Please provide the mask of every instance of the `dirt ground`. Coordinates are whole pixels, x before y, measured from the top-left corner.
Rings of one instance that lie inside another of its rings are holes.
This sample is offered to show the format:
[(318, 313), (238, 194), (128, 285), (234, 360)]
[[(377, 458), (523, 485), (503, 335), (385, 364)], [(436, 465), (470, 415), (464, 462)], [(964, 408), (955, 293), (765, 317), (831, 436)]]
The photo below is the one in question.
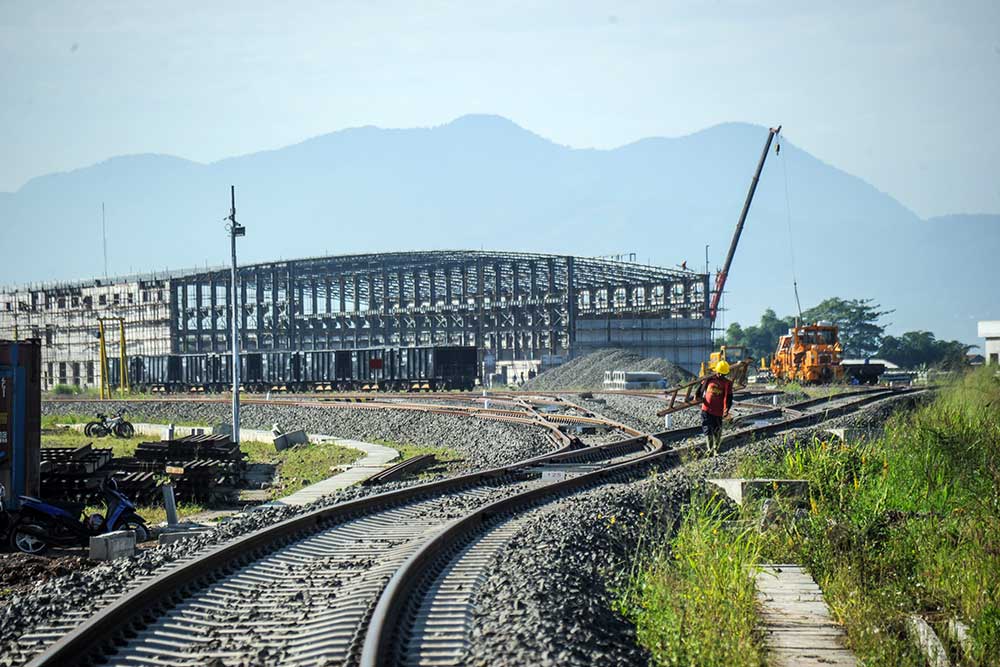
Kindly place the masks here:
[(99, 562), (78, 556), (35, 556), (19, 553), (0, 553), (0, 600), (29, 590), (38, 582), (65, 575), (73, 571), (93, 567)]

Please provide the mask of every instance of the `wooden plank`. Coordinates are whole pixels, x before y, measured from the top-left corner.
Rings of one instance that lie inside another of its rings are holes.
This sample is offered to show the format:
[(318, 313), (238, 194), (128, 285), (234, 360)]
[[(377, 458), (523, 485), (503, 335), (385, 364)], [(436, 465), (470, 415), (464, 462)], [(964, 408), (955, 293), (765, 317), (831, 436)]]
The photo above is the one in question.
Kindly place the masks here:
[(768, 655), (768, 664), (774, 667), (858, 666), (858, 661), (846, 645), (846, 636), (841, 626), (834, 620), (819, 588), (810, 574), (799, 565), (763, 565), (756, 578), (757, 594), (762, 609), (761, 618)]

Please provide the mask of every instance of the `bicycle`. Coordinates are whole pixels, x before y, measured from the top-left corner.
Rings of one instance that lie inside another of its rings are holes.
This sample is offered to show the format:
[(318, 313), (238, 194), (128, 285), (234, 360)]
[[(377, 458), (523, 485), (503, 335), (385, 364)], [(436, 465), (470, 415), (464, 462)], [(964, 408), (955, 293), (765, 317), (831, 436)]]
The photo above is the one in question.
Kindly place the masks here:
[(134, 426), (124, 418), (124, 408), (118, 411), (115, 416), (110, 418), (106, 415), (99, 413), (97, 415), (97, 421), (88, 422), (84, 430), (86, 436), (100, 438), (109, 435), (113, 435), (120, 438), (130, 438), (134, 436), (135, 432)]

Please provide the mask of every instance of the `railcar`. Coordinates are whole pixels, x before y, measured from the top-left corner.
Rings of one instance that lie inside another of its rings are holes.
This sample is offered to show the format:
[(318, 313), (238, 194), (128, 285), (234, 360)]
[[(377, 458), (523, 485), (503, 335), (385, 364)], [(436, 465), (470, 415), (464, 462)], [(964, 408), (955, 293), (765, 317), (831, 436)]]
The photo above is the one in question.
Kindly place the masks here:
[[(472, 390), (479, 375), (480, 363), (477, 348), (462, 346), (422, 346), (418, 347), (388, 347), (341, 350), (251, 351), (240, 354), (241, 385), (250, 392), (281, 391), (346, 391), (355, 390), (380, 391)], [(223, 353), (196, 353), (198, 354), (132, 355), (128, 358), (129, 384), (134, 390), (155, 392), (225, 392), (231, 385), (232, 357)], [(116, 388), (119, 381), (118, 359), (110, 358), (108, 371), (111, 387)]]

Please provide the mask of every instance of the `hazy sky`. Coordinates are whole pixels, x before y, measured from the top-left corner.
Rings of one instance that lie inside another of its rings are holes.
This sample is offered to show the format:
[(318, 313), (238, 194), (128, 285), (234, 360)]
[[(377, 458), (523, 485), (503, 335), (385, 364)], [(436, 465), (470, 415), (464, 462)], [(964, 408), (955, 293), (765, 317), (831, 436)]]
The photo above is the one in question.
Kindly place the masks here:
[(1000, 2), (581, 2), (295, 2), (0, 2), (0, 191), (13, 191), (33, 176), (83, 166), (120, 154), (158, 151), (204, 162), (281, 146), (345, 127), (371, 124), (390, 127), (433, 126), (471, 112), (498, 113), (545, 137), (576, 147), (612, 147), (651, 135), (677, 136), (728, 120), (784, 125), (790, 139), (822, 159), (871, 182), (923, 216), (960, 212), (1000, 212)]

